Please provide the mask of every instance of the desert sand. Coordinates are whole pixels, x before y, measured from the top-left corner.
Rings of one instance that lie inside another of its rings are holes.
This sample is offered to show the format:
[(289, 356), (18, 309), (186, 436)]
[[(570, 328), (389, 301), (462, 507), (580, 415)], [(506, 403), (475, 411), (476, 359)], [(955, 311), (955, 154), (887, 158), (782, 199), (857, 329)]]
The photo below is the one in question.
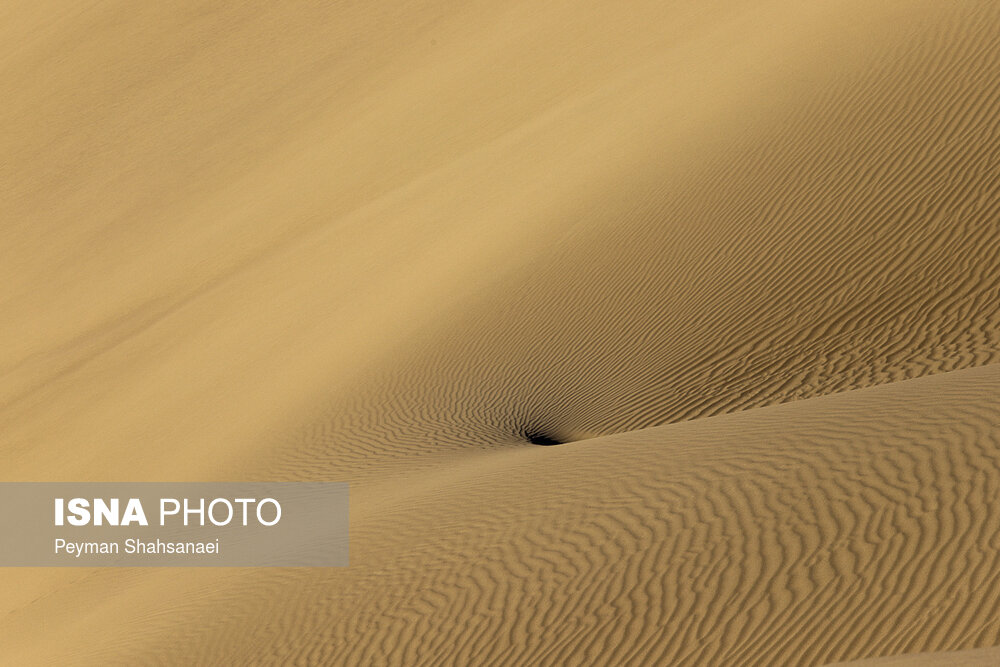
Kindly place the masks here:
[(351, 484), (351, 566), (331, 569), (1, 569), (0, 664), (785, 665), (1000, 664), (1000, 539), (1000, 3), (931, 1), (503, 2), (67, 3), (11, 1), (0, 11), (0, 481), (345, 481)]
[(996, 646), (991, 648), (975, 649), (964, 651), (941, 652), (918, 654), (908, 654), (863, 660), (847, 663), (837, 663), (837, 667), (852, 665), (856, 667), (992, 667), (1000, 663), (1000, 650)]

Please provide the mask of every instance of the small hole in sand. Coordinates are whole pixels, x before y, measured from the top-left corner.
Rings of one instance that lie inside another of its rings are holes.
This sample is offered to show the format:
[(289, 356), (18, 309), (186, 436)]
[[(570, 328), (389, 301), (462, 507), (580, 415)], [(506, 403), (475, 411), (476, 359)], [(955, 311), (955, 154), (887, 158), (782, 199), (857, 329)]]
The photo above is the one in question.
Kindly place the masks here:
[(527, 440), (533, 444), (543, 446), (550, 446), (564, 444), (564, 442), (556, 438), (552, 435), (541, 431), (531, 430), (525, 432), (524, 435)]

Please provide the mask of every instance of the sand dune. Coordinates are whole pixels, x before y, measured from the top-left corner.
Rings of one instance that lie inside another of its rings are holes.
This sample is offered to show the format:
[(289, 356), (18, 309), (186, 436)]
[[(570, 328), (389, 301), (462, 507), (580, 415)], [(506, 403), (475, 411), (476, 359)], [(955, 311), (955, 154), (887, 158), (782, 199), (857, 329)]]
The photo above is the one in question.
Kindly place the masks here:
[[(716, 2), (396, 3), (167, 3), (153, 7), (108, 0), (73, 7), (17, 1), (0, 7), (0, 202), (0, 476), (1, 480), (342, 480), (352, 483), (351, 567), (341, 570), (5, 570), (0, 573), (0, 664), (581, 664), (808, 665), (891, 655), (929, 665), (1000, 643), (997, 422), (1000, 368), (1000, 6), (986, 2)], [(531, 438), (568, 443), (534, 448)]]
[[(409, 485), (391, 481), (358, 489), (352, 527), (352, 567), (343, 570), (227, 571), (222, 576), (182, 570), (143, 576), (99, 571), (9, 615), (5, 646), (26, 643), (19, 637), (61, 610), (89, 603), (98, 592), (117, 587), (117, 594), (61, 632), (71, 646), (87, 645), (94, 663), (111, 659), (185, 664), (195, 660), (251, 662), (258, 656), (286, 662), (425, 664), (821, 664), (841, 659), (995, 643), (1000, 627), (995, 607), (1000, 596), (1000, 527), (997, 504), (1000, 493), (1000, 366), (988, 366), (785, 405), (594, 439), (571, 446), (470, 451)], [(30, 641), (15, 655), (57, 660), (64, 648)], [(119, 641), (84, 642), (112, 618), (119, 619)]]

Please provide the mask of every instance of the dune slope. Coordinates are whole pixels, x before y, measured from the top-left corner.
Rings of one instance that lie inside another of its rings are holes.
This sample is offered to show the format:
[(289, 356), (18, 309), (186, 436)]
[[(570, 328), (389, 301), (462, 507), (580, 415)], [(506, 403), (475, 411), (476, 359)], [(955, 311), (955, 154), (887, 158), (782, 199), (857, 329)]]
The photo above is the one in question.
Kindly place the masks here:
[[(457, 457), (417, 482), (367, 486), (354, 499), (351, 567), (324, 571), (176, 571), (131, 579), (113, 596), (62, 631), (64, 642), (42, 646), (9, 634), (3, 643), (36, 658), (59, 658), (72, 646), (86, 646), (88, 659), (177, 664), (204, 661), (358, 664), (650, 664), (809, 665), (873, 655), (985, 646), (1000, 643), (1000, 403), (1000, 366), (988, 366), (795, 403), (547, 448), (529, 446)], [(120, 577), (115, 572), (100, 572), (8, 616), (3, 628), (32, 627), (57, 609), (77, 609)], [(111, 618), (119, 619), (116, 636), (100, 643), (81, 641)]]
[(0, 417), (9, 479), (36, 474), (77, 479), (98, 456), (109, 476), (181, 478), (257, 471), (262, 456), (294, 478), (310, 465), (355, 479), (372, 473), (371, 462), (417, 459), (429, 451), (508, 443), (537, 428), (566, 439), (624, 431), (989, 363), (997, 359), (1000, 285), (996, 139), (1000, 100), (988, 82), (1000, 75), (997, 9), (992, 3), (638, 3), (625, 13), (614, 3), (508, 3), (457, 10), (428, 2), (367, 11), (353, 5), (313, 3), (295, 11), (250, 3), (223, 10), (195, 3), (137, 11), (128, 3), (106, 2), (75, 14), (12, 6), (0, 83), (16, 102), (1, 109), (5, 215), (1, 231)]
[[(788, 0), (475, 2), (136, 3), (102, 0), (79, 4), (12, 0), (0, 8), (0, 314), (0, 480), (344, 480), (352, 484), (352, 567), (342, 570), (2, 570), (0, 580), (0, 664), (477, 664), (808, 664), (998, 645), (997, 407), (1000, 328), (1000, 3), (926, 0), (795, 2)], [(531, 438), (568, 444), (533, 448)]]

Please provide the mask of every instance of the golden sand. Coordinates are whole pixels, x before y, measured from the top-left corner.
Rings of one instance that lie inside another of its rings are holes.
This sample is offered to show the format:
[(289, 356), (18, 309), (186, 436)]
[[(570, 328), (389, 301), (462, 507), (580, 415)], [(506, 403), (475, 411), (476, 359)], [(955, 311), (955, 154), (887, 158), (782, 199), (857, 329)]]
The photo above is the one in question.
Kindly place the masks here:
[(538, 2), (34, 2), (11, 0), (0, 12), (0, 481), (332, 480), (351, 483), (351, 566), (343, 569), (0, 569), (0, 664), (814, 665), (882, 657), (871, 665), (994, 664), (1000, 627), (1000, 3), (929, 0)]

